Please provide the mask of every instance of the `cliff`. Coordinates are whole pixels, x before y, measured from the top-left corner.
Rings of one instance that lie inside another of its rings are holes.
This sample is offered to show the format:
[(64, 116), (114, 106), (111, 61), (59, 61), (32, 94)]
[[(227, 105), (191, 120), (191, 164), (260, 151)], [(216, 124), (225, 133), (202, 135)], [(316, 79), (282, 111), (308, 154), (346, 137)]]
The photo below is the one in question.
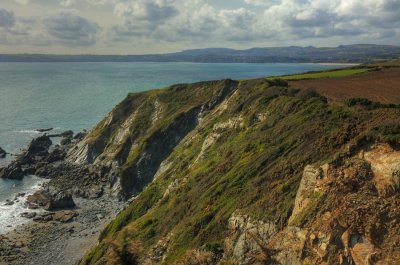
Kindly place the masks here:
[(164, 89), (129, 95), (80, 142), (68, 152), (68, 161), (80, 164), (93, 164), (107, 181), (113, 193), (123, 199), (133, 198), (129, 206), (112, 221), (101, 234), (98, 245), (82, 259), (81, 264), (393, 264), (400, 259), (400, 180), (400, 110), (397, 105), (374, 104), (367, 100), (353, 100), (346, 104), (329, 104), (330, 99), (308, 89), (294, 89), (282, 80), (257, 79), (237, 81), (226, 80), (177, 85)]

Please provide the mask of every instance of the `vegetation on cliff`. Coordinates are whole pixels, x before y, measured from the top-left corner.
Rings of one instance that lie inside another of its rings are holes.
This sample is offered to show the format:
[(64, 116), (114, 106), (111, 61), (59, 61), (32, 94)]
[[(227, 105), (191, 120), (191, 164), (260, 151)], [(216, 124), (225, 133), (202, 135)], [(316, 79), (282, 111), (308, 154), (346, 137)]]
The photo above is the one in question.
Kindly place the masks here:
[[(334, 247), (329, 255), (304, 253), (290, 261), (280, 256), (279, 249), (284, 249), (285, 243), (270, 242), (272, 237), (282, 232), (287, 237), (300, 231), (315, 231), (316, 217), (322, 215), (320, 209), (325, 208), (324, 213), (339, 210), (333, 202), (335, 194), (330, 185), (307, 194), (307, 206), (294, 216), (295, 200), (307, 165), (320, 166), (324, 165), (341, 172), (347, 168), (358, 169), (351, 179), (364, 188), (371, 173), (371, 164), (364, 160), (352, 162), (359, 153), (377, 143), (387, 143), (393, 151), (400, 147), (400, 110), (397, 105), (365, 104), (363, 100), (353, 99), (339, 106), (328, 104), (328, 99), (312, 90), (294, 90), (283, 80), (258, 79), (241, 81), (226, 80), (174, 86), (165, 89), (130, 95), (103, 120), (69, 156), (71, 160), (89, 162), (107, 168), (111, 176), (118, 175), (122, 197), (137, 195), (129, 206), (112, 221), (101, 234), (99, 244), (86, 255), (80, 264), (255, 264), (272, 264), (279, 263), (294, 264), (298, 261), (337, 263), (342, 249)], [(380, 193), (373, 190), (366, 195), (366, 199), (374, 198), (376, 208), (399, 200), (398, 186), (393, 193)], [(389, 255), (399, 256), (388, 237), (391, 231), (383, 231), (381, 243), (374, 246), (386, 250), (374, 259), (384, 258)], [(251, 243), (245, 240), (238, 245), (245, 227), (256, 227), (260, 238)], [(357, 194), (358, 185), (346, 185), (336, 195)], [(345, 224), (330, 234), (336, 236), (351, 228), (352, 224)], [(390, 229), (399, 229), (397, 215), (387, 218), (394, 222)], [(246, 223), (239, 230), (231, 231), (240, 222)], [(364, 228), (359, 228), (358, 235), (368, 234)], [(333, 179), (341, 180), (342, 174), (337, 173)], [(342, 264), (352, 264), (346, 261), (343, 253)], [(381, 226), (389, 220), (379, 220)], [(266, 227), (269, 233), (259, 232)], [(354, 210), (354, 206), (348, 206), (348, 211)], [(294, 246), (289, 252), (297, 253)], [(247, 258), (246, 253), (251, 253), (252, 258)], [(358, 69), (353, 74), (365, 71)], [(299, 230), (293, 233), (292, 226)], [(236, 232), (237, 238), (231, 239)]]

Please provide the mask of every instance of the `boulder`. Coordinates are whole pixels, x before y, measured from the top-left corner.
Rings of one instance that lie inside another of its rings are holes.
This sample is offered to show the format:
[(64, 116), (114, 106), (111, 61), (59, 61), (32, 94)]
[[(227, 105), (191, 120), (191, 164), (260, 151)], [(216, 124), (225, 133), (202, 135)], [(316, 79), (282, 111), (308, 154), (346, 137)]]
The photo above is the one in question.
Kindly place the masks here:
[(78, 212), (67, 210), (63, 211), (60, 211), (55, 213), (53, 217), (53, 220), (58, 221), (64, 223), (70, 222), (76, 217), (80, 214), (76, 213)]
[(60, 134), (62, 137), (67, 138), (72, 138), (74, 133), (73, 132), (72, 130), (67, 130), (69, 131), (66, 131)]
[(15, 204), (13, 203), (15, 202), (7, 199), (5, 204), (3, 205), (8, 206)]
[(21, 214), (21, 217), (28, 218), (28, 219), (32, 219), (32, 218), (36, 217), (36, 212), (25, 212)]
[(55, 194), (52, 199), (50, 208), (47, 210), (60, 209), (64, 209), (73, 208), (75, 205), (74, 201), (71, 194), (69, 193), (64, 192), (60, 192), (56, 194)]
[(42, 190), (38, 190), (40, 191), (37, 191), (33, 194), (28, 196), (26, 202), (30, 209), (32, 205), (33, 207), (34, 208), (41, 207), (45, 208), (49, 208), (51, 203), (51, 199), (50, 194), (49, 194)]
[(76, 197), (78, 197), (88, 199), (95, 199), (99, 198), (104, 194), (104, 190), (103, 187), (99, 186), (93, 186), (95, 187), (87, 188), (89, 187), (82, 188), (76, 187), (73, 192)]
[(0, 169), (0, 178), (13, 179), (18, 180), (22, 180), (25, 174), (21, 168), (21, 166), (17, 164), (10, 164), (10, 165), (4, 168)]
[(63, 138), (60, 142), (61, 145), (66, 146), (64, 145), (69, 145), (72, 141), (70, 137), (65, 137), (67, 138)]
[(36, 155), (40, 154), (44, 152), (47, 152), (48, 148), (52, 145), (52, 142), (49, 136), (45, 135), (44, 135), (32, 140), (28, 148), (28, 153), (31, 155), (35, 154)]
[(3, 149), (0, 147), (0, 158), (5, 158), (7, 154), (7, 152)]
[(41, 129), (36, 129), (37, 132), (45, 132), (53, 130), (53, 128), (39, 128)]
[(63, 150), (56, 148), (50, 153), (47, 159), (47, 162), (50, 163), (51, 163), (62, 160), (65, 158), (66, 154), (67, 153)]
[(52, 194), (46, 191), (42, 190), (36, 192), (32, 195), (28, 196), (27, 200), (27, 204), (34, 207), (37, 206), (44, 208), (45, 210), (49, 210), (64, 209), (73, 208), (75, 205), (71, 194), (62, 191), (55, 194)]

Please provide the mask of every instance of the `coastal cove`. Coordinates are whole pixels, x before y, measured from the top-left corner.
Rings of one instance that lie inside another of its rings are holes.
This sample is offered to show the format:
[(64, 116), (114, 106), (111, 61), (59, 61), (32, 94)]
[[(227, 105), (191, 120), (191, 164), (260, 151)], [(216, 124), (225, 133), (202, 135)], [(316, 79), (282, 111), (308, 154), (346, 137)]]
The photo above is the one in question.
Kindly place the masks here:
[[(239, 79), (287, 74), (336, 68), (347, 66), (335, 64), (213, 64), (179, 63), (8, 63), (1, 63), (0, 68), (0, 94), (5, 96), (0, 97), (0, 104), (3, 108), (0, 114), (0, 146), (12, 154), (19, 154), (21, 150), (26, 149), (31, 140), (42, 135), (37, 129), (42, 128), (54, 128), (49, 134), (60, 133), (71, 128), (76, 133), (84, 129), (90, 129), (130, 92), (140, 92), (177, 83), (189, 83), (198, 81), (228, 78)], [(24, 202), (27, 195), (34, 193), (45, 180), (32, 176), (28, 176), (22, 181), (0, 179), (0, 201), (2, 213), (0, 216), (1, 234), (13, 230), (19, 225), (28, 223), (28, 219), (21, 217), (21, 213), (28, 211), (24, 206)], [(13, 200), (18, 193), (26, 194), (12, 205), (5, 205), (7, 200)], [(8, 155), (6, 159), (0, 160), (0, 166), (4, 166), (16, 157)], [(83, 208), (80, 214), (83, 219), (91, 217), (92, 213)], [(81, 231), (87, 231), (93, 228), (84, 226)], [(113, 212), (114, 203), (109, 206), (108, 211)], [(11, 218), (14, 225), (9, 225)]]
[[(346, 193), (368, 203), (369, 214), (377, 214), (383, 203), (394, 205), (391, 201), (398, 189), (396, 179), (400, 154), (398, 132), (399, 102), (396, 98), (399, 68), (362, 65), (358, 67), (286, 76), (235, 80), (229, 79), (172, 85), (167, 88), (129, 94), (89, 132), (71, 131), (59, 124), (53, 126), (45, 124), (18, 131), (35, 136), (26, 148), (8, 165), (0, 170), (0, 178), (45, 181), (40, 188), (38, 184), (26, 192), (14, 194), (4, 202), (2, 212), (11, 214), (11, 221), (2, 220), (2, 227), (12, 228), (6, 234), (0, 234), (0, 265), (40, 264), (110, 264), (111, 259), (121, 260), (118, 264), (151, 264), (165, 260), (169, 265), (180, 259), (186, 264), (192, 264), (193, 253), (199, 253), (213, 264), (220, 260), (238, 260), (241, 265), (255, 264), (253, 252), (236, 251), (237, 246), (253, 243), (242, 237), (239, 226), (268, 232), (257, 236), (264, 242), (271, 241), (282, 256), (273, 256), (284, 264), (304, 264), (290, 262), (303, 258), (289, 248), (290, 254), (280, 246), (288, 244), (275, 239), (292, 240), (294, 236), (308, 239), (305, 223), (311, 224), (310, 240), (314, 240), (321, 226), (318, 222), (325, 209), (332, 209), (339, 197), (346, 208), (351, 220), (365, 220), (351, 205), (347, 205)], [(341, 81), (359, 80), (352, 85), (360, 83), (359, 77), (364, 80), (390, 80), (383, 91), (375, 91), (376, 85), (365, 85), (363, 92), (366, 98), (359, 98), (360, 93), (351, 89), (341, 98), (332, 89), (322, 90), (325, 82), (334, 85)], [(367, 256), (374, 250), (374, 235), (356, 234), (345, 229), (328, 226), (334, 238), (362, 238), (357, 244), (369, 244)], [(392, 254), (399, 239), (393, 236), (382, 248), (383, 259), (389, 261), (397, 259)], [(383, 162), (388, 170), (388, 181), (374, 179), (376, 164)], [(304, 80), (292, 81), (305, 76), (321, 83), (316, 89), (298, 88)], [(398, 208), (393, 206), (387, 214), (396, 222), (391, 222), (390, 233), (397, 230)], [(300, 244), (312, 255), (305, 257), (320, 263), (321, 256), (312, 254), (317, 246)], [(303, 203), (313, 196), (312, 206), (319, 212), (304, 210)], [(342, 256), (336, 251), (323, 254), (332, 260)], [(26, 212), (10, 212), (15, 205), (26, 206)], [(349, 178), (357, 178), (359, 187), (355, 191)], [(350, 252), (344, 257), (350, 261), (359, 255)], [(179, 244), (193, 239), (201, 241), (191, 244)], [(11, 182), (6, 183), (16, 189), (20, 183)], [(336, 216), (326, 216), (329, 222), (335, 222)], [(264, 208), (267, 202), (283, 201)], [(217, 242), (213, 247), (207, 248), (207, 242)], [(321, 194), (311, 193), (321, 186)], [(293, 224), (300, 233), (292, 234)], [(186, 210), (194, 211), (189, 215), (181, 215)], [(214, 240), (200, 235), (218, 236)], [(324, 201), (328, 208), (318, 207)], [(21, 218), (29, 219), (19, 226)], [(340, 145), (330, 144), (334, 138)], [(271, 258), (260, 255), (262, 260)], [(30, 174), (42, 177), (38, 180)], [(159, 233), (164, 229), (170, 229), (165, 233)], [(373, 102), (377, 98), (384, 102)], [(231, 196), (239, 192), (242, 196)]]
[[(219, 63), (0, 63), (0, 126), (0, 146), (10, 153), (18, 153), (21, 148), (25, 148), (31, 139), (40, 135), (35, 129), (52, 127), (56, 133), (66, 130), (80, 131), (84, 129), (89, 129), (102, 119), (108, 112), (130, 92), (139, 92), (179, 83), (189, 83), (206, 80), (214, 80), (228, 78), (239, 80), (240, 79), (280, 75), (345, 67), (349, 64), (316, 64), (282, 63), (249, 64), (245, 63), (230, 64)], [(0, 160), (0, 166), (11, 159)]]

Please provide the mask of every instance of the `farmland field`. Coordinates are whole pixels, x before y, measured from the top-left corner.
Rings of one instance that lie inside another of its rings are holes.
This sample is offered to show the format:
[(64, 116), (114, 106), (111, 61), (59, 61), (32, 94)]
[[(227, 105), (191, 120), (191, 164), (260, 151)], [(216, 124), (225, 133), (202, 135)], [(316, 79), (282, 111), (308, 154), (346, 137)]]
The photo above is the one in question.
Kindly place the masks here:
[[(344, 77), (325, 79), (303, 80), (290, 81), (289, 84), (291, 88), (306, 89), (310, 88), (327, 97), (330, 102), (337, 104), (341, 104), (346, 99), (356, 97), (363, 97), (376, 102), (400, 104), (400, 68), (389, 68), (378, 71), (372, 71), (368, 73), (359, 75), (352, 75)], [(330, 72), (322, 72), (317, 74), (332, 73)], [(366, 70), (364, 69), (349, 69), (352, 70)]]

